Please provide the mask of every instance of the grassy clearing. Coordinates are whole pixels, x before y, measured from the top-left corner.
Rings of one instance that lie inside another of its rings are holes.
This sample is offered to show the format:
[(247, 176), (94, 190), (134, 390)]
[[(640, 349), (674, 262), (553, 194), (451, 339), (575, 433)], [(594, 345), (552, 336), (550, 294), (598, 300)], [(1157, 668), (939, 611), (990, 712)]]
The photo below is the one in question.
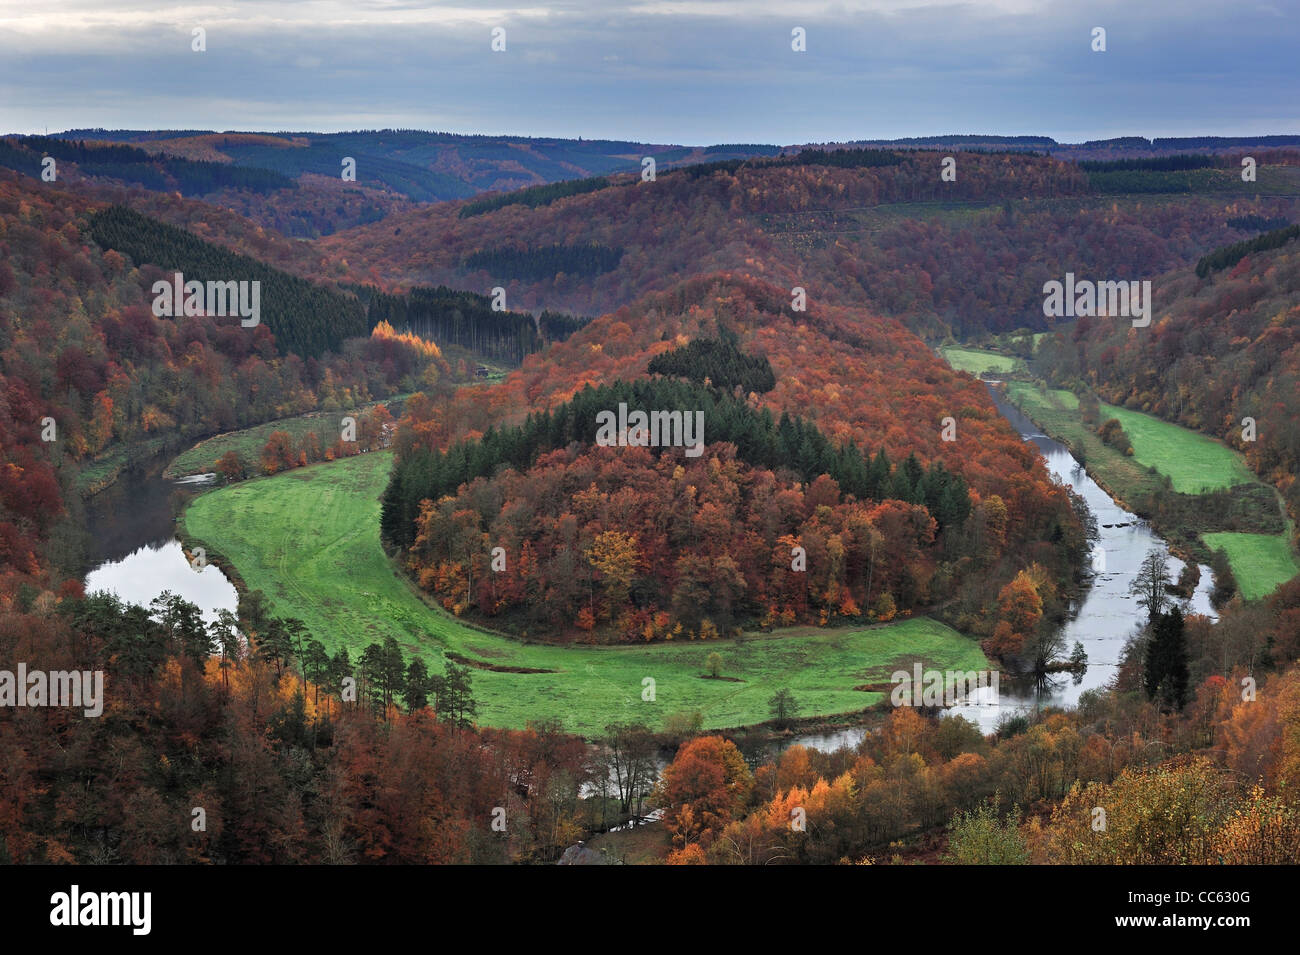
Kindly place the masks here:
[(1268, 596), (1280, 585), (1300, 572), (1300, 564), (1291, 550), (1286, 533), (1274, 535), (1223, 532), (1202, 534), (1203, 539), (1212, 550), (1223, 549), (1226, 553), (1243, 597), (1252, 600)]
[(234, 450), (255, 468), (263, 448), (274, 430), (284, 430), (291, 434), (296, 446), (306, 434), (314, 432), (320, 437), (322, 447), (329, 447), (340, 437), (341, 418), (349, 415), (355, 417), (362, 411), (378, 404), (394, 405), (409, 396), (401, 395), (378, 402), (372, 402), (357, 410), (347, 411), (314, 412), (264, 423), (249, 428), (217, 435), (199, 442), (173, 460), (164, 473), (164, 477), (175, 478), (212, 471), (217, 460), (228, 451)]
[(940, 347), (940, 352), (954, 370), (967, 372), (977, 377), (986, 372), (1008, 374), (1025, 370), (1025, 362), (1017, 357), (979, 349), (951, 346)]
[(1011, 400), (1036, 422), (1054, 436), (1084, 449), (1088, 464), (1108, 487), (1130, 499), (1157, 489), (1158, 483), (1147, 468), (1169, 477), (1176, 492), (1192, 495), (1259, 481), (1237, 452), (1209, 437), (1143, 413), (1102, 403), (1100, 407), (1101, 419), (1117, 418), (1132, 442), (1134, 453), (1130, 458), (1105, 445), (1079, 417), (1077, 396), (1063, 389), (1039, 390), (1036, 385), (1013, 381), (1006, 386)]
[(1175, 490), (1181, 493), (1194, 494), (1245, 484), (1256, 483), (1257, 479), (1236, 451), (1204, 435), (1140, 412), (1102, 403), (1101, 412), (1103, 418), (1117, 417), (1132, 443), (1135, 457), (1139, 464), (1151, 467), (1170, 477)]
[(1102, 442), (1093, 429), (1086, 426), (1080, 418), (1077, 397), (1069, 391), (1057, 389), (1039, 390), (1036, 385), (1025, 382), (1008, 382), (1007, 392), (1012, 402), (1048, 434), (1083, 452), (1088, 470), (1101, 485), (1123, 500), (1132, 502), (1160, 489), (1160, 479), (1137, 461), (1136, 457), (1127, 457)]
[[(235, 567), (248, 586), (263, 589), (277, 614), (300, 617), (331, 652), (345, 644), (355, 656), (366, 644), (393, 635), (407, 654), (419, 654), (441, 670), (443, 654), (449, 651), (490, 666), (551, 670), (546, 673), (510, 673), (477, 669), (472, 677), (483, 725), (522, 727), (529, 719), (558, 718), (569, 731), (592, 736), (612, 721), (637, 719), (660, 728), (668, 715), (699, 710), (706, 728), (736, 727), (768, 720), (767, 700), (780, 688), (790, 688), (805, 716), (850, 713), (877, 702), (882, 694), (853, 690), (856, 685), (887, 683), (892, 672), (917, 658), (939, 669), (984, 669), (988, 664), (976, 643), (935, 621), (917, 618), (863, 630), (802, 630), (752, 636), (742, 640), (607, 647), (531, 645), (475, 629), (425, 602), (383, 552), (378, 535), (379, 500), (393, 462), (390, 452), (377, 452), (258, 479), (204, 494), (185, 513), (186, 531)], [(715, 650), (725, 659), (722, 674), (742, 682), (706, 679), (706, 657)], [(656, 703), (641, 701), (643, 678), (656, 680)]]

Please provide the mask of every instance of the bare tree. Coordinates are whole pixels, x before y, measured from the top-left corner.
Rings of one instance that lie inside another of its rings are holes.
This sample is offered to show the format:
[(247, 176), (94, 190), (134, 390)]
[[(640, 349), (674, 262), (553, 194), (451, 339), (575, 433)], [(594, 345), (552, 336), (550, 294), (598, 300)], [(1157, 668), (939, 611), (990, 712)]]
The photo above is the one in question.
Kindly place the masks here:
[(1137, 596), (1139, 605), (1147, 609), (1149, 621), (1153, 621), (1164, 611), (1170, 600), (1167, 590), (1169, 579), (1168, 555), (1159, 547), (1148, 552), (1129, 588), (1130, 594)]
[(655, 760), (656, 743), (653, 735), (647, 727), (640, 724), (611, 724), (606, 727), (606, 736), (608, 767), (617, 787), (621, 813), (639, 815), (643, 796), (650, 791), (656, 781), (657, 771)]

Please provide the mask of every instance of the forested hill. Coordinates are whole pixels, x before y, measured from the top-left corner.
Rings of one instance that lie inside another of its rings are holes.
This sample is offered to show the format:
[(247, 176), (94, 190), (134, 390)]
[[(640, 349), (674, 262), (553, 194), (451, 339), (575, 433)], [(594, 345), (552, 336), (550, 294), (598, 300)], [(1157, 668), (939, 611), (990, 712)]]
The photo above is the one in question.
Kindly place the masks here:
[[(653, 183), (625, 175), (514, 193), (492, 200), (397, 211), (382, 223), (354, 228), (320, 240), (319, 248), (358, 278), (363, 264), (386, 282), (440, 284), (485, 292), (497, 284), (506, 288), (511, 306), (599, 314), (692, 275), (717, 270), (744, 272), (787, 289), (803, 287), (810, 299), (845, 306), (866, 304), (876, 311), (895, 316), (927, 339), (1051, 327), (1042, 310), (1044, 282), (1070, 272), (1116, 280), (1145, 278), (1194, 263), (1214, 248), (1251, 236), (1253, 220), (1292, 222), (1300, 218), (1300, 150), (1260, 152), (1257, 183), (1244, 183), (1235, 157), (1192, 157), (1191, 164), (1139, 159), (1091, 167), (1024, 152), (955, 151), (955, 181), (941, 178), (944, 154), (933, 149), (809, 150), (794, 156), (708, 163), (659, 174)], [(613, 268), (579, 250), (609, 250)]]
[(188, 196), (201, 195), (225, 189), (243, 189), (262, 194), (295, 187), (294, 181), (282, 173), (268, 169), (240, 167), (206, 160), (195, 160), (162, 154), (153, 154), (130, 145), (98, 143), (52, 137), (31, 136), (0, 139), (0, 164), (36, 178), (41, 176), (43, 162), (47, 158), (73, 165), (82, 175), (115, 180), (155, 190), (177, 190)]
[(44, 137), (16, 136), (0, 138), (0, 164), (38, 178), (45, 156), (58, 161), (59, 182), (125, 186), (195, 196), (248, 217), (261, 225), (295, 237), (314, 238), (345, 228), (379, 221), (395, 211), (421, 204), (479, 196), (488, 204), (529, 187), (550, 187), (603, 175), (638, 171), (643, 157), (653, 156), (661, 169), (699, 162), (777, 155), (782, 149), (774, 145), (742, 144), (690, 147), (601, 140), (544, 139), (506, 136), (470, 136), (410, 130), (386, 130), (323, 134), (79, 129)]
[[(460, 390), (446, 407), (417, 397), (409, 402), (396, 441), (399, 460), (384, 504), (388, 539), (406, 547), (418, 581), (453, 610), (485, 614), (525, 612), (529, 587), (549, 596), (534, 600), (530, 626), (554, 633), (570, 629), (582, 605), (570, 559), (629, 514), (638, 515), (637, 550), (646, 560), (639, 609), (625, 616), (627, 594), (613, 592), (587, 623), (614, 639), (636, 639), (653, 602), (651, 635), (663, 636), (663, 626), (701, 626), (701, 611), (717, 626), (773, 614), (788, 620), (872, 619), (960, 596), (950, 609), (963, 630), (991, 638), (1001, 618), (979, 611), (1029, 563), (1043, 568), (1037, 598), (1048, 602), (1086, 550), (1085, 530), (1069, 496), (997, 412), (981, 382), (951, 370), (900, 324), (859, 309), (814, 305), (805, 314), (791, 311), (785, 289), (725, 272), (692, 278), (600, 317), (526, 362), (497, 385)], [(644, 408), (703, 412), (707, 449), (700, 458), (680, 452), (591, 446), (594, 412), (622, 401)], [(786, 592), (790, 547), (802, 540), (813, 549), (845, 547), (843, 562), (822, 562), (810, 591)], [(490, 539), (529, 559), (513, 569), (482, 590), (481, 542)], [(872, 534), (879, 535), (883, 577), (868, 572)], [(943, 420), (956, 421), (957, 441), (942, 439)]]
[(129, 257), (138, 265), (153, 265), (165, 272), (181, 271), (186, 281), (256, 281), (260, 283), (261, 320), (270, 329), (282, 351), (313, 358), (327, 351), (338, 351), (344, 340), (369, 334), (363, 305), (353, 297), (284, 272), (201, 239), (195, 235), (118, 205), (96, 213), (90, 219), (90, 233), (105, 250), (112, 249)]
[(661, 166), (739, 157), (774, 155), (781, 149), (774, 145), (742, 144), (690, 147), (621, 141), (470, 135), (413, 130), (375, 130), (334, 133), (280, 132), (147, 131), (83, 129), (54, 134), (61, 139), (129, 143), (148, 151), (276, 173), (295, 179), (308, 173), (339, 178), (344, 157), (355, 159), (358, 184), (380, 186), (419, 202), (464, 198), (488, 191), (506, 192), (524, 187), (609, 173), (639, 170), (643, 156), (654, 156)]

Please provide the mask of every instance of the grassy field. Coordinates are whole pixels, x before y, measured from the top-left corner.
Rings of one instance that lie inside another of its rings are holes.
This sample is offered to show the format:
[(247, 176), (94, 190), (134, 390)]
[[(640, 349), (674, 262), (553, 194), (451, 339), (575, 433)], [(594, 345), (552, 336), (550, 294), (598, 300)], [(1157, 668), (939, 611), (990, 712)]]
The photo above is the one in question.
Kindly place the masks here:
[(1012, 402), (1049, 435), (1084, 451), (1088, 471), (1112, 493), (1127, 501), (1133, 501), (1158, 489), (1160, 483), (1155, 475), (1139, 464), (1135, 457), (1127, 457), (1102, 442), (1093, 429), (1084, 425), (1079, 415), (1077, 397), (1068, 391), (1051, 389), (1041, 393), (1036, 385), (1025, 382), (1008, 382), (1006, 391)]
[(1143, 413), (1102, 403), (1101, 408), (1102, 419), (1117, 418), (1132, 442), (1135, 458), (1139, 464), (1155, 468), (1170, 477), (1175, 490), (1181, 493), (1194, 494), (1258, 481), (1239, 453), (1207, 436)]
[(1134, 454), (1128, 458), (1103, 443), (1079, 417), (1077, 396), (1068, 391), (1054, 388), (1041, 393), (1035, 385), (1011, 381), (1006, 388), (1013, 402), (1053, 436), (1084, 447), (1088, 464), (1114, 491), (1131, 497), (1134, 491), (1148, 492), (1156, 488), (1147, 467), (1170, 477), (1175, 491), (1191, 494), (1258, 482), (1240, 454), (1204, 435), (1143, 413), (1101, 403), (1100, 419), (1117, 418), (1133, 444)]
[[(340, 437), (342, 417), (349, 416), (357, 417), (359, 410), (347, 411), (340, 410), (333, 412), (314, 412), (269, 422), (246, 429), (220, 434), (200, 442), (176, 457), (169, 465), (164, 475), (170, 479), (212, 471), (215, 461), (228, 451), (233, 450), (240, 454), (254, 468), (267, 441), (275, 430), (284, 430), (292, 435), (296, 446), (304, 435), (313, 432), (320, 436), (322, 447), (329, 447)], [(403, 395), (364, 405), (362, 410), (381, 404), (400, 404), (407, 396)]]
[[(1050, 435), (1084, 448), (1088, 470), (1110, 491), (1131, 503), (1157, 489), (1158, 483), (1147, 467), (1169, 476), (1176, 491), (1192, 495), (1222, 488), (1260, 484), (1238, 453), (1204, 436), (1145, 414), (1104, 404), (1100, 408), (1102, 418), (1117, 417), (1134, 446), (1134, 455), (1128, 458), (1107, 446), (1079, 418), (1077, 397), (1065, 390), (1049, 390), (1044, 393), (1029, 383), (1011, 382), (1007, 386), (1010, 399)], [(1271, 593), (1278, 585), (1300, 572), (1300, 565), (1289, 545), (1290, 533), (1244, 533), (1237, 530), (1208, 532), (1224, 514), (1209, 512), (1201, 509), (1192, 528), (1210, 550), (1225, 549), (1244, 598), (1257, 599)], [(1248, 525), (1267, 529), (1274, 497), (1272, 493), (1250, 496), (1246, 508), (1256, 508)]]
[(1280, 585), (1300, 572), (1300, 565), (1289, 546), (1287, 535), (1232, 533), (1203, 533), (1204, 542), (1213, 550), (1222, 549), (1226, 552), (1243, 597), (1253, 600), (1268, 596)]
[[(300, 617), (331, 651), (346, 644), (352, 653), (391, 634), (408, 654), (419, 654), (440, 670), (445, 650), (491, 666), (549, 670), (545, 673), (510, 673), (476, 668), (472, 679), (483, 725), (522, 727), (529, 719), (558, 718), (569, 731), (592, 736), (612, 721), (636, 719), (660, 727), (668, 715), (699, 710), (708, 728), (745, 726), (769, 719), (767, 700), (780, 688), (790, 688), (806, 716), (852, 713), (878, 701), (882, 694), (853, 690), (854, 685), (888, 682), (890, 673), (916, 660), (941, 669), (983, 669), (989, 665), (975, 642), (934, 621), (918, 618), (862, 630), (805, 628), (748, 637), (743, 642), (675, 643), (611, 647), (531, 645), (475, 629), (425, 602), (383, 553), (378, 536), (379, 497), (391, 468), (391, 452), (377, 452), (261, 478), (204, 494), (185, 513), (186, 532), (235, 567), (249, 587), (263, 589), (277, 614)], [(723, 675), (740, 681), (704, 679), (707, 655), (715, 650), (724, 658)], [(642, 680), (655, 679), (656, 702), (642, 702)]]
[(1007, 374), (1024, 370), (1025, 366), (1024, 361), (1016, 357), (979, 349), (951, 346), (940, 347), (940, 352), (952, 368), (978, 376), (987, 371), (1002, 374)]

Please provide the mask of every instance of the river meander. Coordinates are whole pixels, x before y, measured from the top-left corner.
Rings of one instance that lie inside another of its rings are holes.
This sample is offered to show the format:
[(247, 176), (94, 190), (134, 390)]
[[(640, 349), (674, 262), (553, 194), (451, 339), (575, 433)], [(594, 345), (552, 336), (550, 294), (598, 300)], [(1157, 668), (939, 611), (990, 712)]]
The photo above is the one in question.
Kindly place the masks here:
[[(1128, 587), (1148, 550), (1166, 545), (1143, 520), (1119, 506), (1078, 464), (1062, 444), (1042, 434), (1032, 422), (995, 392), (993, 397), (1000, 411), (1026, 440), (1035, 444), (1052, 474), (1083, 497), (1097, 519), (1100, 535), (1094, 554), (1092, 579), (1062, 625), (1067, 654), (1077, 640), (1087, 652), (1088, 666), (1083, 674), (1057, 673), (1038, 685), (1001, 680), (996, 700), (986, 698), (967, 701), (951, 708), (990, 733), (1004, 716), (1047, 706), (1074, 706), (1083, 691), (1103, 687), (1114, 677), (1125, 642), (1142, 622), (1142, 611)], [(124, 474), (120, 480), (87, 502), (87, 526), (93, 540), (91, 565), (85, 579), (87, 591), (108, 590), (127, 601), (146, 605), (163, 591), (171, 591), (198, 605), (209, 621), (219, 609), (236, 610), (237, 592), (225, 575), (214, 565), (196, 567), (187, 559), (175, 534), (174, 515), (206, 482), (202, 479), (168, 480), (161, 476), (166, 460), (155, 460)], [(804, 734), (792, 739), (823, 751), (856, 744), (866, 730), (860, 727)], [(1210, 568), (1202, 566), (1200, 582), (1186, 610), (1216, 618), (1208, 597), (1213, 585)], [(1182, 562), (1171, 556), (1170, 564), (1175, 576), (1182, 568)]]

